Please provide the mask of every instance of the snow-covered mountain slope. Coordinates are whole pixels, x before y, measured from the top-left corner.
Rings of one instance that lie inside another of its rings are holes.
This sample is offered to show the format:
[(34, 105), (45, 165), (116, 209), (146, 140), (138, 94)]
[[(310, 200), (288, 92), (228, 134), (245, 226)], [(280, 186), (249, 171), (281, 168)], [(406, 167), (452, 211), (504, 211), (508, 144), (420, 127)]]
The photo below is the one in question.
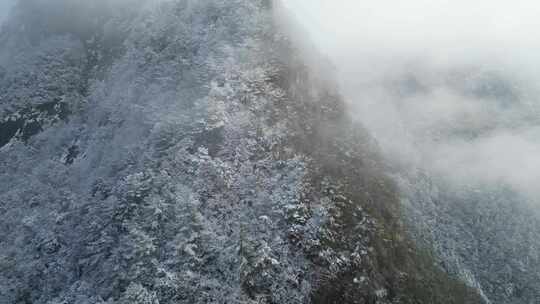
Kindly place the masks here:
[[(535, 158), (538, 147), (538, 138), (540, 106), (536, 100), (534, 86), (508, 71), (499, 71), (480, 68), (462, 68), (449, 72), (434, 69), (429, 73), (411, 73), (406, 77), (407, 81), (397, 81), (395, 102), (399, 104), (403, 112), (418, 113), (419, 105), (431, 110), (420, 111), (426, 118), (414, 121), (406, 113), (402, 122), (408, 122), (406, 129), (415, 145), (420, 161), (412, 161), (396, 175), (401, 188), (405, 218), (409, 221), (416, 239), (432, 246), (444, 269), (479, 289), (488, 303), (535, 303), (540, 301), (540, 239), (536, 236), (540, 231), (537, 188), (534, 183), (538, 174)], [(442, 109), (448, 110), (443, 118), (439, 115)], [(444, 104), (449, 99), (454, 102), (446, 108)]]
[(292, 36), (277, 23), (276, 9), (270, 1), (227, 0), (117, 1), (20, 0), (0, 36), (0, 303), (453, 303), (483, 303), (477, 291), (452, 278), (436, 265), (429, 249), (415, 246), (403, 230), (398, 191), (372, 137), (348, 117), (342, 100), (328, 76), (305, 65), (305, 55)]
[[(404, 218), (415, 240), (431, 248), (440, 264), (445, 270), (478, 289), (486, 301), (492, 303), (537, 303), (540, 298), (540, 286), (538, 282), (540, 272), (538, 231), (540, 223), (537, 182), (540, 171), (536, 160), (540, 146), (538, 138), (540, 105), (537, 100), (538, 90), (534, 78), (525, 69), (492, 61), (488, 64), (470, 63), (431, 63), (404, 59), (405, 63), (396, 61), (392, 68), (375, 72), (376, 76), (348, 80), (349, 98), (356, 98), (350, 107), (357, 119), (365, 124), (380, 144), (386, 159), (394, 164), (393, 175), (399, 186)], [(349, 74), (362, 69), (357, 66), (348, 69)]]

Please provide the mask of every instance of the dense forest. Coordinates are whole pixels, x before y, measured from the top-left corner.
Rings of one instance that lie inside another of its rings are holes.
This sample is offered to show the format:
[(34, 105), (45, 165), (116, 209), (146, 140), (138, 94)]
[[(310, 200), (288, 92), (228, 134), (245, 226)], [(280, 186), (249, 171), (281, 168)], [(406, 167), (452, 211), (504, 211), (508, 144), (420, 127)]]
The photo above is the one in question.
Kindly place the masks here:
[[(289, 303), (537, 303), (539, 296), (538, 218), (516, 205), (504, 203), (515, 198), (508, 189), (462, 192), (446, 187), (419, 171), (407, 171), (385, 159), (376, 140), (361, 123), (350, 117), (347, 105), (332, 77), (332, 66), (310, 46), (283, 7), (270, 0), (179, 0), (169, 1), (125, 0), (119, 1), (30, 0), (17, 2), (1, 28), (0, 40), (0, 303), (40, 304)], [(502, 193), (494, 200), (485, 193)]]

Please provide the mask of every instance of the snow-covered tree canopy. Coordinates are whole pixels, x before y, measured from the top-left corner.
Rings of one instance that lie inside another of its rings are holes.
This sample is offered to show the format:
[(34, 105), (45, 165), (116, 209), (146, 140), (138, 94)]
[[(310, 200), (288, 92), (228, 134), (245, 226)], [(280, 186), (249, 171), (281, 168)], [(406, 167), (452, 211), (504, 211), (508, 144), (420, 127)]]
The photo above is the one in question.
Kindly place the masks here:
[(380, 157), (376, 143), (362, 127), (352, 122), (333, 82), (303, 62), (308, 56), (278, 21), (275, 4), (267, 0), (181, 0), (161, 1), (129, 0), (117, 1), (19, 0), (0, 34), (0, 278), (0, 303), (86, 303), (90, 304), (241, 303), (482, 303), (478, 293), (436, 267), (429, 251), (418, 250), (402, 228), (397, 187), (387, 175), (389, 170)]

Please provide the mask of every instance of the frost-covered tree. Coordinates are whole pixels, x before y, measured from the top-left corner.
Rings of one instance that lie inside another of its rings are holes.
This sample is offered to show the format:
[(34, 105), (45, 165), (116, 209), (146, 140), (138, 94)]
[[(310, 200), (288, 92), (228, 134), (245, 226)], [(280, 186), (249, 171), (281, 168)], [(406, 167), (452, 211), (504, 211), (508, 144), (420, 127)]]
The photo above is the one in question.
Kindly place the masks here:
[(401, 227), (397, 194), (371, 136), (347, 117), (345, 105), (333, 84), (304, 64), (302, 51), (277, 22), (271, 2), (246, 0), (102, 1), (21, 1), (0, 37), (1, 96), (0, 189), (0, 302), (13, 303), (335, 303), (479, 303), (478, 295), (433, 266), (433, 261), (418, 254)]

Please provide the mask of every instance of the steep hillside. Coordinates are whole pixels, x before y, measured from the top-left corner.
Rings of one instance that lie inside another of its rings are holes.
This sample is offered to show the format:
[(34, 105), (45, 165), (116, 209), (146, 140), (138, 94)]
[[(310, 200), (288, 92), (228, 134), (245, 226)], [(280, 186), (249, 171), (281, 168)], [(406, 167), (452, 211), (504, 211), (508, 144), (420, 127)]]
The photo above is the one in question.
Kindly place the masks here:
[[(538, 140), (537, 133), (539, 129), (538, 115), (540, 108), (535, 99), (536, 92), (532, 86), (509, 71), (475, 67), (454, 67), (453, 71), (430, 69), (424, 69), (423, 73), (411, 73), (389, 85), (397, 95), (394, 99), (397, 104), (401, 103), (407, 122), (407, 130), (412, 137), (422, 161), (408, 166), (396, 174), (402, 192), (403, 210), (415, 239), (433, 247), (437, 259), (446, 271), (479, 289), (486, 301), (492, 303), (537, 303), (540, 299), (540, 258), (539, 254), (540, 240), (537, 236), (540, 231), (540, 216), (535, 184), (535, 163), (528, 156), (535, 158), (534, 148)], [(455, 96), (443, 119), (433, 111), (424, 119), (414, 123), (407, 115), (419, 109), (417, 103), (428, 109), (435, 109), (440, 99), (444, 100), (441, 91), (448, 96)]]
[(108, 1), (21, 1), (0, 36), (0, 289), (0, 303), (445, 303), (483, 303), (476, 291), (451, 278), (435, 265), (429, 249), (418, 249), (402, 230), (398, 194), (371, 136), (347, 117), (344, 103), (329, 78), (307, 67), (293, 37), (276, 24), (274, 6), (268, 1), (227, 0), (119, 1), (112, 7)]

